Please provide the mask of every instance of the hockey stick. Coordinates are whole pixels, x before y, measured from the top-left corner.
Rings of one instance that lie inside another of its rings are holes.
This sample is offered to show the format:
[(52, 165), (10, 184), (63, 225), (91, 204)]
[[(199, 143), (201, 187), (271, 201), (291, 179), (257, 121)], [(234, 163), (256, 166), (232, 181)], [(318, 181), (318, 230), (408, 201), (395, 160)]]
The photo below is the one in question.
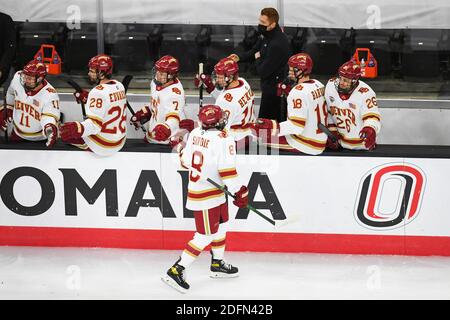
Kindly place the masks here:
[(334, 143), (338, 141), (338, 138), (325, 126), (321, 123), (319, 121), (318, 126), (318, 128), (326, 134), (330, 139), (333, 143)]
[[(266, 216), (250, 205), (249, 204), (245, 207), (248, 209), (251, 211), (252, 211), (271, 224), (275, 226), (277, 226), (275, 221)], [(206, 179), (206, 180), (213, 185), (234, 199), (237, 198), (229, 191), (228, 191), (226, 187), (221, 185), (209, 178)]]
[[(129, 85), (133, 77), (132, 75), (127, 75), (123, 78), (122, 83), (125, 89), (125, 93), (127, 92)], [(135, 114), (135, 112), (128, 101), (128, 99), (127, 98), (126, 103), (127, 107), (133, 117)], [(141, 127), (140, 127), (145, 134), (146, 132), (145, 128), (144, 128), (141, 123)]]
[(201, 78), (201, 74), (203, 74), (203, 63), (199, 63), (199, 67), (198, 74), (200, 82), (201, 83), (199, 89), (199, 109), (201, 109), (203, 105), (203, 84), (200, 79)]
[[(276, 221), (268, 217), (249, 204), (247, 204), (246, 209), (248, 209), (252, 211), (271, 224), (276, 228), (282, 227), (286, 225), (294, 222), (298, 220), (299, 217), (297, 216), (291, 219), (280, 220)], [(222, 191), (227, 195), (235, 199), (235, 195), (230, 192), (226, 187), (221, 185), (213, 180), (209, 178), (206, 178), (206, 182), (207, 181), (214, 186)], [(191, 167), (187, 167), (186, 165), (182, 164), (190, 170), (194, 171), (197, 175), (201, 175), (201, 173), (197, 170)]]
[[(81, 93), (83, 90), (78, 83), (76, 83), (73, 79), (69, 78), (66, 81), (71, 87), (75, 89), (75, 91)], [(82, 111), (83, 119), (84, 120), (87, 118), (85, 108), (85, 106), (83, 102), (80, 102)]]

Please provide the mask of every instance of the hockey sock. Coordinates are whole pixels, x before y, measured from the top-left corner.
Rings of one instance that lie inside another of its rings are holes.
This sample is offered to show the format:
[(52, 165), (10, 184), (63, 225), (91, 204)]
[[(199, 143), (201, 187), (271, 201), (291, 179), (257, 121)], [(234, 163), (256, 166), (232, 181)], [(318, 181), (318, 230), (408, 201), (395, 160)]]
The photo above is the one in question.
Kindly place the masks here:
[(211, 235), (206, 235), (196, 232), (193, 239), (189, 241), (181, 256), (181, 261), (178, 263), (186, 268), (195, 261), (202, 251), (211, 241)]
[(219, 226), (218, 231), (214, 234), (212, 236), (211, 248), (214, 260), (215, 259), (222, 260), (224, 257), (226, 238), (227, 224), (222, 222)]

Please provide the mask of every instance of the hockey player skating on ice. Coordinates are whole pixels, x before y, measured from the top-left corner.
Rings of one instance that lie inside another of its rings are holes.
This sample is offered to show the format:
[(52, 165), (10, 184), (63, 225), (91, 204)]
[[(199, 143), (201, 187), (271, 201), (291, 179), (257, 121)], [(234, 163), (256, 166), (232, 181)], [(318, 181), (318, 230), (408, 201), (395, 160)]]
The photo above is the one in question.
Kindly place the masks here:
[(87, 119), (81, 122), (69, 122), (61, 125), (61, 137), (62, 141), (75, 145), (81, 149), (90, 150), (99, 155), (104, 156), (108, 156), (114, 154), (120, 150), (125, 143), (127, 130), (126, 121), (127, 114), (126, 97), (124, 86), (118, 81), (112, 79), (113, 63), (111, 57), (103, 54), (91, 58), (88, 64), (89, 69), (88, 76), (91, 84), (96, 85), (88, 94), (84, 94), (86, 103), (86, 113)]
[(45, 65), (41, 62), (36, 60), (31, 60), (23, 69), (15, 74), (7, 91), (6, 100), (6, 111), (2, 106), (0, 109), (0, 124), (3, 130), (7, 130), (8, 123), (13, 122), (13, 129), (9, 139), (12, 141), (19, 141), (23, 140), (36, 141), (47, 140), (46, 144), (49, 148), (53, 146), (57, 139), (58, 133), (58, 124), (60, 117), (59, 98), (57, 93), (53, 86), (45, 79), (47, 73)]
[(315, 155), (322, 153), (325, 148), (327, 139), (326, 134), (319, 129), (318, 124), (326, 125), (327, 117), (326, 103), (324, 97), (324, 85), (317, 80), (309, 78), (312, 71), (313, 62), (310, 56), (304, 52), (291, 56), (288, 61), (290, 81), (294, 81), (294, 85), (287, 97), (287, 120), (283, 122), (279, 123), (275, 120), (260, 118), (253, 126), (259, 137), (265, 142), (272, 147), (295, 152), (300, 152), (308, 154)]
[(205, 247), (211, 244), (211, 262), (210, 269), (212, 277), (234, 277), (238, 275), (238, 268), (229, 264), (224, 261), (224, 256), (226, 240), (226, 229), (228, 218), (228, 204), (224, 192), (210, 184), (206, 179), (210, 179), (226, 185), (229, 191), (235, 195), (234, 204), (240, 208), (246, 207), (248, 203), (248, 188), (240, 184), (236, 167), (236, 152), (235, 141), (223, 129), (226, 125), (226, 116), (219, 106), (213, 105), (204, 105), (199, 113), (199, 119), (201, 126), (193, 130), (190, 134), (185, 147), (180, 153), (182, 165), (189, 169), (189, 181), (186, 207), (194, 212), (196, 231), (192, 240), (188, 242), (181, 256), (162, 279), (167, 284), (184, 293), (190, 288), (186, 280), (186, 270), (196, 259)]
[(352, 61), (348, 61), (339, 68), (338, 73), (338, 77), (332, 79), (326, 84), (325, 95), (328, 107), (329, 118), (328, 125), (330, 129), (338, 138), (338, 142), (333, 143), (329, 140), (326, 145), (331, 149), (338, 149), (339, 145), (346, 149), (363, 150), (373, 150), (376, 146), (376, 138), (380, 131), (381, 125), (380, 121), (381, 117), (377, 105), (376, 94), (367, 84), (360, 80), (361, 72), (360, 66)]
[(155, 63), (154, 78), (151, 82), (151, 106), (145, 106), (132, 117), (131, 123), (137, 128), (148, 122), (146, 132), (145, 141), (150, 143), (169, 144), (173, 145), (177, 144), (182, 134), (179, 127), (180, 120), (184, 118), (185, 96), (183, 86), (177, 77), (179, 69), (179, 63), (177, 59), (170, 55), (166, 55), (161, 58)]
[[(228, 117), (227, 129), (237, 142), (238, 147), (242, 147), (249, 142), (250, 136), (252, 136), (251, 124), (255, 121), (254, 111), (253, 107), (254, 103), (254, 94), (250, 86), (246, 80), (239, 76), (239, 68), (237, 63), (228, 58), (224, 58), (217, 63), (214, 68), (213, 79), (209, 76), (205, 74), (201, 74), (195, 80), (195, 86), (205, 85), (207, 91), (216, 99), (215, 104), (221, 107)], [(185, 120), (184, 123), (190, 120)]]

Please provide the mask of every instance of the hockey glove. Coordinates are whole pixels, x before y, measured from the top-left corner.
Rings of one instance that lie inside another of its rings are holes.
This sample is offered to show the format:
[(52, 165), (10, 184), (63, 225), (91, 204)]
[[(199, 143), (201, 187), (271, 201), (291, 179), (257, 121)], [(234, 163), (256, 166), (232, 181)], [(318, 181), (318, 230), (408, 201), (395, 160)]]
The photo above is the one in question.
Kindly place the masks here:
[(165, 124), (157, 124), (153, 130), (152, 132), (152, 136), (153, 136), (155, 140), (160, 141), (164, 141), (168, 139), (171, 135), (171, 129)]
[(56, 141), (58, 136), (58, 131), (57, 126), (51, 123), (49, 123), (44, 126), (44, 133), (47, 138), (46, 146), (49, 148), (52, 148)]
[(3, 105), (0, 109), (0, 126), (3, 131), (5, 131), (7, 128), (8, 124), (12, 122), (13, 110), (11, 106), (6, 106), (6, 113), (4, 108)]
[(210, 93), (213, 91), (214, 91), (215, 87), (212, 81), (211, 76), (205, 74), (201, 74), (199, 78), (198, 74), (194, 80), (194, 84), (196, 87), (200, 87), (202, 85), (205, 87), (207, 92)]
[(278, 83), (277, 86), (277, 96), (288, 96), (292, 88), (291, 84), (282, 83)]
[(331, 131), (331, 132), (336, 139), (334, 142), (330, 137), (327, 138), (326, 147), (327, 148), (333, 150), (338, 150), (340, 145), (339, 142), (340, 135), (339, 134), (337, 131)]
[(130, 122), (135, 128), (135, 130), (137, 130), (144, 124), (150, 120), (152, 114), (150, 109), (148, 106), (144, 106), (141, 110), (137, 111), (134, 116), (133, 115)]
[(247, 207), (249, 201), (248, 198), (248, 188), (245, 186), (241, 186), (240, 190), (235, 193), (235, 199), (233, 202), (233, 204), (240, 208), (244, 208)]
[(84, 132), (84, 128), (82, 124), (79, 122), (67, 122), (69, 123), (62, 124), (60, 127), (61, 140), (64, 142), (69, 143), (74, 143), (80, 141), (81, 138)]
[(258, 118), (256, 122), (252, 124), (252, 128), (256, 131), (256, 135), (259, 137), (261, 134), (263, 132), (267, 134), (267, 136), (273, 136), (277, 135), (280, 127), (278, 122), (275, 120), (262, 118)]
[(369, 150), (373, 150), (376, 146), (376, 133), (374, 129), (372, 127), (366, 126), (365, 128), (364, 126), (360, 132), (360, 138), (364, 139), (364, 143), (366, 148)]
[(195, 125), (194, 121), (191, 119), (185, 119), (180, 121), (179, 126), (180, 129), (184, 129), (190, 132), (194, 129)]
[(87, 99), (89, 94), (90, 93), (84, 90), (80, 92), (80, 91), (75, 92), (74, 95), (77, 103), (80, 104), (85, 104), (87, 103)]

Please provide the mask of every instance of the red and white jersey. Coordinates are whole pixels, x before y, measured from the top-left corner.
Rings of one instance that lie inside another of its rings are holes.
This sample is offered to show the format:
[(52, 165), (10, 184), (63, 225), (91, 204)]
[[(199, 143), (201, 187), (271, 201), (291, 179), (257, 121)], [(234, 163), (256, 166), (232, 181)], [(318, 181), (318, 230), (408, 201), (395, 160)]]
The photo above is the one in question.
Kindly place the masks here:
[[(151, 103), (150, 107), (152, 114), (150, 121), (148, 122), (146, 138), (150, 143), (169, 144), (170, 138), (180, 134), (179, 121), (185, 119), (184, 111), (185, 103), (185, 93), (181, 82), (177, 78), (174, 83), (166, 87), (157, 86), (152, 80), (151, 83)], [(171, 137), (165, 141), (157, 141), (151, 137), (151, 132), (157, 124), (166, 124), (171, 130)]]
[(381, 117), (377, 105), (376, 94), (367, 84), (360, 80), (358, 85), (347, 99), (342, 99), (335, 87), (335, 79), (330, 79), (326, 86), (325, 97), (327, 102), (329, 115), (328, 120), (328, 125), (331, 130), (337, 130), (340, 135), (339, 141), (342, 147), (347, 149), (366, 150), (363, 139), (360, 138), (359, 134), (362, 128), (366, 126), (374, 127), (376, 134), (380, 133), (381, 123)]
[(13, 113), (13, 123), (15, 133), (23, 139), (33, 141), (46, 140), (43, 130), (46, 124), (51, 123), (57, 126), (60, 118), (59, 98), (57, 93), (53, 86), (48, 81), (43, 80), (44, 86), (38, 91), (26, 92), (20, 80), (21, 70), (15, 74), (7, 91), (6, 99), (6, 103), (14, 108)]
[(325, 133), (318, 129), (318, 123), (320, 122), (326, 126), (327, 113), (326, 104), (323, 94), (325, 89), (322, 83), (316, 80), (312, 79), (295, 86), (290, 92), (287, 98), (287, 120), (280, 123), (280, 136), (285, 136), (286, 140), (290, 146), (304, 153), (314, 155), (322, 153), (326, 145), (327, 137)]
[(236, 141), (240, 140), (247, 136), (252, 136), (252, 131), (249, 124), (256, 121), (253, 105), (254, 105), (254, 94), (250, 86), (246, 80), (242, 78), (238, 78), (239, 84), (238, 86), (230, 89), (225, 89), (220, 91), (216, 89), (210, 94), (217, 99), (216, 100), (215, 104), (222, 108), (228, 115), (228, 122), (226, 128)]
[(236, 150), (234, 138), (229, 136), (226, 130), (220, 131), (215, 129), (205, 130), (201, 128), (195, 128), (189, 135), (186, 146), (180, 153), (182, 166), (189, 168), (189, 176), (188, 191), (186, 207), (191, 210), (204, 210), (214, 208), (226, 201), (225, 193), (207, 181), (208, 177), (219, 184), (227, 186), (229, 191), (233, 194), (239, 190), (241, 186), (236, 169)]
[(127, 116), (126, 95), (124, 87), (118, 80), (109, 80), (108, 82), (98, 85), (89, 92), (86, 106), (86, 113), (87, 119), (81, 123), (84, 127), (83, 139), (89, 148), (96, 154), (103, 156), (108, 156), (114, 154), (122, 148), (126, 140), (127, 126), (126, 124)]

